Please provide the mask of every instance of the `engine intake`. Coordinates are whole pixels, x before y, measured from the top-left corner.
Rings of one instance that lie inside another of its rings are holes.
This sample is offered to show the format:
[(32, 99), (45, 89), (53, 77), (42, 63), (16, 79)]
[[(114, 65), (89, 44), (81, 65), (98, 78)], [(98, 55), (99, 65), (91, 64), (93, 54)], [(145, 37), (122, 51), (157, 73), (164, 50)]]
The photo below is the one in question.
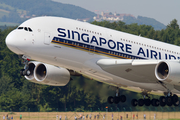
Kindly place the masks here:
[(40, 62), (32, 61), (28, 63), (29, 69), (28, 67), (28, 71), (31, 73), (27, 76), (25, 76), (26, 79), (32, 82), (37, 83), (39, 82), (36, 80), (35, 81), (34, 74), (34, 70), (37, 64), (41, 63)]
[(64, 68), (58, 67), (52, 65), (40, 63), (35, 67), (34, 74), (34, 76), (37, 81), (41, 83), (41, 82), (45, 84), (56, 86), (64, 86), (69, 82), (70, 78), (70, 74), (68, 70)]
[(176, 85), (180, 85), (180, 65), (179, 61), (160, 61), (156, 66), (155, 71), (155, 75), (158, 80), (172, 84)]
[(168, 64), (166, 62), (162, 62), (158, 64), (160, 65), (157, 66), (157, 72), (156, 70), (157, 76), (156, 76), (160, 81), (161, 79), (161, 81), (166, 79), (168, 77), (169, 69)]

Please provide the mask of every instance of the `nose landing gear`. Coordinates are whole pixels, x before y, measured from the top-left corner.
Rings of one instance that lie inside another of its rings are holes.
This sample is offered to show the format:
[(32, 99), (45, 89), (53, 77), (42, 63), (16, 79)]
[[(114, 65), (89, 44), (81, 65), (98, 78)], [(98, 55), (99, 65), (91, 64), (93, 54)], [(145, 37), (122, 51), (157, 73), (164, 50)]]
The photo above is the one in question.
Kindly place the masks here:
[(20, 75), (23, 76), (29, 76), (30, 75), (30, 71), (28, 70), (29, 66), (28, 64), (30, 60), (27, 56), (24, 55), (19, 57), (22, 59), (23, 59), (23, 64), (25, 65), (23, 70), (22, 68), (20, 71)]

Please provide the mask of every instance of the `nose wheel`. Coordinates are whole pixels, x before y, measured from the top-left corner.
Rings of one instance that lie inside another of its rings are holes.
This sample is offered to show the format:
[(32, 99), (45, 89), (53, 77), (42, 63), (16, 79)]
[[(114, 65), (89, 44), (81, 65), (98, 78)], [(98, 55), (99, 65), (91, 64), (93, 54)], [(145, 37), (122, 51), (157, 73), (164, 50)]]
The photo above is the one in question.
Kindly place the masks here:
[(30, 71), (27, 69), (21, 69), (20, 71), (20, 75), (23, 76), (29, 76), (30, 75)]
[(28, 70), (29, 66), (28, 64), (30, 60), (27, 56), (23, 55), (22, 57), (20, 56), (21, 59), (23, 59), (23, 64), (25, 65), (23, 70), (22, 68), (20, 71), (20, 75), (23, 76), (29, 76), (30, 75), (30, 71)]

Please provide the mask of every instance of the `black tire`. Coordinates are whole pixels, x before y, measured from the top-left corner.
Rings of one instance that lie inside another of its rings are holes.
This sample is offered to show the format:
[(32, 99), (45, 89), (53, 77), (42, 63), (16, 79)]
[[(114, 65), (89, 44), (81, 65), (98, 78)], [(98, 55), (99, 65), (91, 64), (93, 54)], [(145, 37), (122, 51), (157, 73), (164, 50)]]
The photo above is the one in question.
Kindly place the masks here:
[(161, 107), (163, 107), (167, 104), (161, 101), (160, 104)]
[(31, 71), (29, 70), (27, 70), (26, 75), (26, 76), (30, 76), (31, 75)]
[(179, 106), (180, 103), (179, 100), (178, 101), (173, 103), (174, 106)]
[(150, 106), (151, 104), (151, 100), (150, 99), (146, 99), (145, 98), (144, 103), (146, 106)]
[(161, 96), (159, 100), (161, 102), (165, 103), (166, 102), (166, 98), (163, 96)]
[(155, 99), (155, 105), (157, 108), (160, 104), (159, 100), (157, 99)]
[(20, 75), (23, 76), (24, 76), (23, 71), (24, 73), (24, 69), (21, 69), (20, 71)]
[(137, 99), (132, 99), (131, 104), (134, 108), (136, 105), (137, 107), (138, 103)]
[(172, 98), (173, 97), (170, 96), (166, 97), (166, 103), (168, 106), (172, 106), (173, 103)]
[(159, 100), (160, 104), (160, 106), (164, 107), (166, 104), (166, 98), (163, 96), (161, 96)]
[(116, 104), (118, 104), (120, 102), (120, 98), (116, 96), (113, 98), (113, 102)]
[(151, 100), (152, 106), (155, 106), (155, 99), (153, 99)]
[(107, 100), (108, 103), (111, 104), (112, 104), (114, 99), (113, 98), (112, 96), (109, 96)]
[(144, 99), (139, 99), (138, 102), (138, 106), (143, 106), (144, 104)]
[(126, 102), (126, 96), (125, 95), (121, 95), (120, 97), (120, 101), (123, 103)]
[(160, 101), (157, 99), (152, 99), (152, 106), (155, 106), (156, 107), (160, 105)]
[(179, 101), (178, 97), (175, 93), (172, 97), (172, 98), (173, 103), (177, 103), (175, 102)]

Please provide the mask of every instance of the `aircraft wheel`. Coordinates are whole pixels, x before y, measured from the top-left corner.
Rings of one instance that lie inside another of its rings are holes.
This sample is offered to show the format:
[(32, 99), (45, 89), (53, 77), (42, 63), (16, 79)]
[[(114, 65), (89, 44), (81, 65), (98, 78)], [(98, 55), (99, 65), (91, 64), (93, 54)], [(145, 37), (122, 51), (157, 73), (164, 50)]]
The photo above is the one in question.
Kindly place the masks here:
[(152, 99), (152, 106), (155, 106), (156, 107), (160, 105), (160, 101), (157, 99)]
[(155, 106), (155, 99), (150, 100), (152, 101), (152, 106)]
[(144, 99), (139, 99), (138, 101), (138, 105), (141, 106), (145, 105), (144, 104)]
[(138, 105), (138, 101), (136, 99), (132, 99), (131, 104), (131, 105), (135, 107), (136, 106)]
[(113, 98), (113, 102), (116, 104), (118, 104), (120, 102), (120, 98), (116, 96)]
[(168, 106), (172, 106), (173, 100), (172, 102), (172, 98), (173, 97), (169, 96), (167, 97), (166, 98), (166, 103)]
[(154, 104), (156, 107), (160, 105), (160, 103), (158, 99), (155, 99)]
[(121, 95), (120, 98), (120, 100), (123, 104), (126, 100), (126, 96), (125, 95)]
[(151, 102), (151, 100), (149, 99), (144, 99), (144, 103), (146, 106), (150, 106)]
[(29, 76), (30, 75), (30, 71), (29, 70), (21, 69), (20, 71), (20, 75), (23, 76)]
[(176, 106), (179, 106), (179, 99), (178, 101), (173, 103), (175, 107)]
[(173, 104), (174, 103), (176, 102), (179, 101), (178, 97), (175, 93), (172, 97)]
[(163, 96), (161, 96), (159, 100), (160, 104), (160, 106), (164, 107), (166, 104), (166, 98)]
[(112, 104), (114, 100), (115, 99), (111, 96), (109, 96), (107, 100), (109, 104)]
[(25, 75), (28, 76), (31, 74), (29, 70), (27, 70)]
[(23, 71), (25, 70), (23, 69), (20, 70), (20, 75), (23, 76), (24, 76)]

